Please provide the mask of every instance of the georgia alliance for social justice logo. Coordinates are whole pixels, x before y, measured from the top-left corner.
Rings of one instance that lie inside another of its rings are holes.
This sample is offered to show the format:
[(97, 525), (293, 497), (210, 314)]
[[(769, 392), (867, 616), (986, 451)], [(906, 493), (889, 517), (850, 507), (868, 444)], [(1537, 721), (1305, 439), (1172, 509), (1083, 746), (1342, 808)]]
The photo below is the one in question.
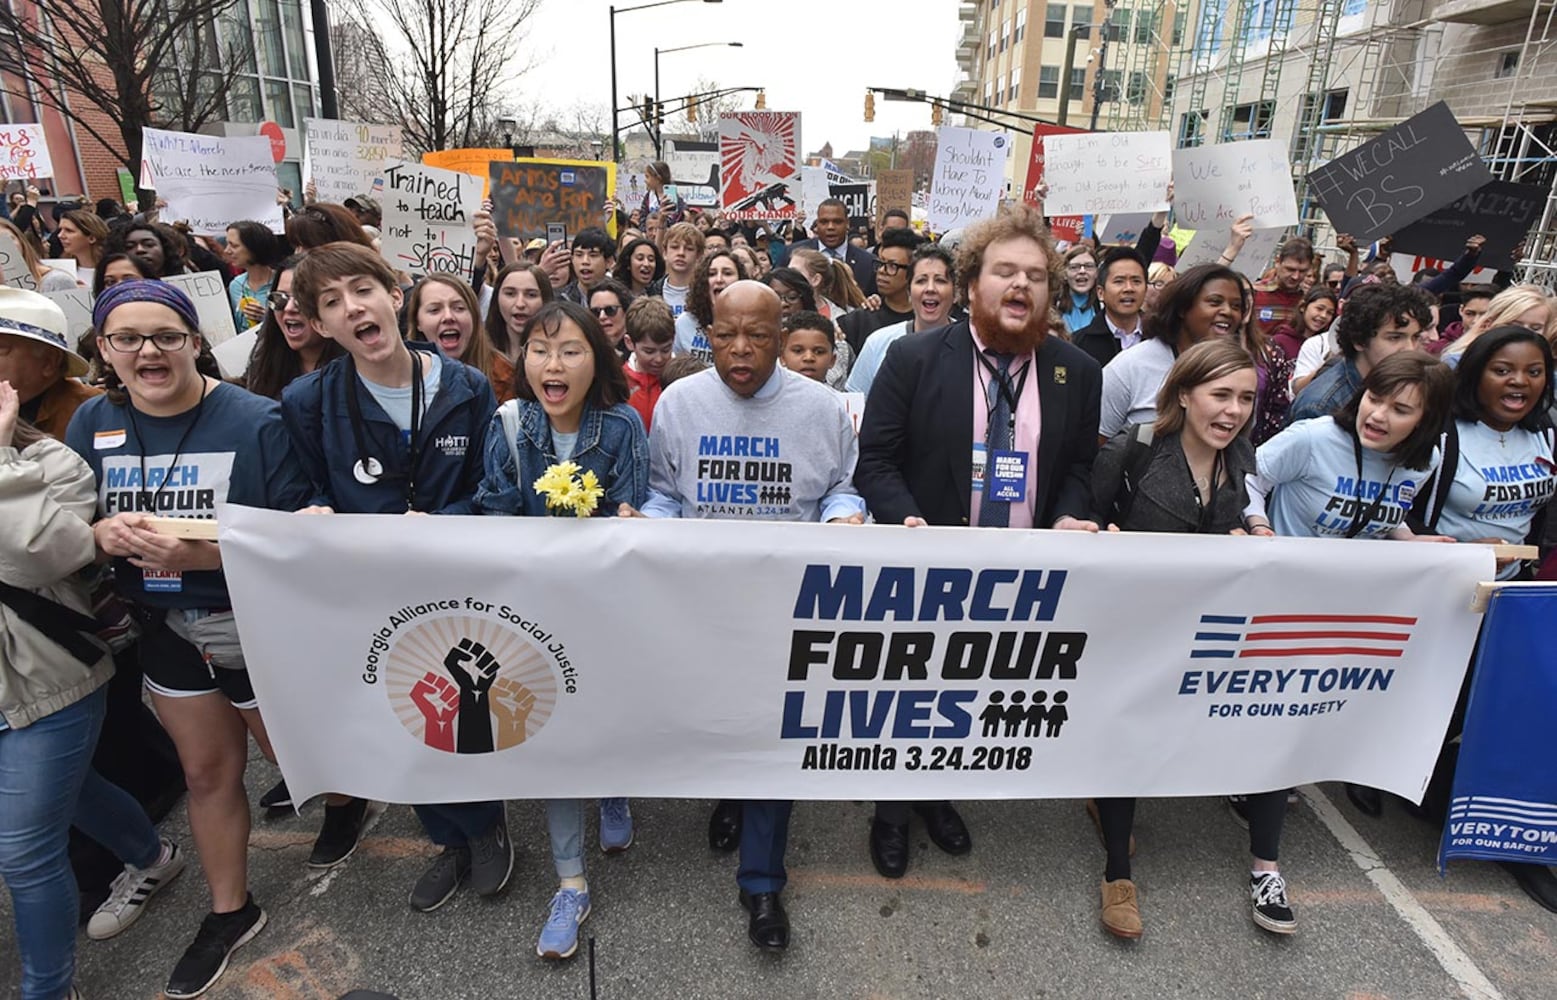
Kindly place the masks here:
[(372, 638), (362, 678), (367, 684), (381, 683), (399, 722), (426, 747), (445, 752), (475, 755), (514, 748), (535, 737), (554, 713), (560, 689), (569, 694), (576, 692), (576, 674), (564, 645), (554, 635), (510, 607), (466, 598), (405, 607), (394, 613)]

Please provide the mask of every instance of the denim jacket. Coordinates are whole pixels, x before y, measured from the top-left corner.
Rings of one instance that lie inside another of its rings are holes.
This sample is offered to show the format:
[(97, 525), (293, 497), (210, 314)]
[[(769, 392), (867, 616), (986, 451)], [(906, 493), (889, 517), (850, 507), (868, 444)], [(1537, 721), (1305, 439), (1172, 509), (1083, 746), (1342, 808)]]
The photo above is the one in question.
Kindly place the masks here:
[(1331, 415), (1346, 405), (1361, 387), (1363, 379), (1353, 360), (1341, 357), (1320, 370), (1298, 395), (1290, 408), (1286, 421), (1287, 426), (1302, 420)]
[[(531, 485), (558, 461), (547, 414), (538, 402), (519, 399), (520, 429), (516, 442), (519, 467), (516, 473), (500, 415), (495, 415), (488, 430), (484, 453), (484, 476), (474, 498), (478, 513), (490, 515), (547, 516), (545, 500)], [(649, 465), (647, 438), (639, 415), (627, 404), (617, 404), (604, 411), (586, 402), (572, 461), (580, 467), (580, 473), (593, 471), (606, 491), (596, 510), (597, 516), (615, 516), (619, 504), (624, 502), (641, 509), (648, 499)]]

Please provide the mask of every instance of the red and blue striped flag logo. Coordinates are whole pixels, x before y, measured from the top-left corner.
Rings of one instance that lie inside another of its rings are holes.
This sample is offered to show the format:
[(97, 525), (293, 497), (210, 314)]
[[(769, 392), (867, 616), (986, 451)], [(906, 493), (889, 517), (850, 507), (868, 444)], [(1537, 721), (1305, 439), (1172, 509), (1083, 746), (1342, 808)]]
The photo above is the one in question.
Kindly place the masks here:
[(1297, 658), (1321, 656), (1364, 656), (1397, 658), (1401, 656), (1417, 621), (1415, 617), (1353, 614), (1319, 615), (1270, 614), (1252, 616), (1202, 615), (1190, 655), (1192, 659), (1215, 658)]

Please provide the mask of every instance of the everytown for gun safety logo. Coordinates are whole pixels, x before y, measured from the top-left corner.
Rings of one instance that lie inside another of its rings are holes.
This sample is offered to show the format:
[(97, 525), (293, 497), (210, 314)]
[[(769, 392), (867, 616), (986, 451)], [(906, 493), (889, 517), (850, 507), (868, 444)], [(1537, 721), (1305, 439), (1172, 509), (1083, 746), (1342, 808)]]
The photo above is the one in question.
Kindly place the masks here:
[(401, 724), (426, 747), (448, 753), (481, 754), (510, 749), (536, 737), (555, 711), (560, 692), (571, 695), (577, 692), (577, 676), (564, 644), (541, 626), (510, 607), (467, 598), (404, 607), (389, 616), (387, 624), (372, 636), (361, 679), (370, 686), (380, 681)]
[(1397, 669), (1392, 665), (1367, 665), (1368, 660), (1394, 661), (1402, 657), (1418, 619), (1404, 616), (1356, 614), (1289, 614), (1231, 615), (1203, 614), (1188, 659), (1208, 663), (1183, 672), (1177, 694), (1211, 698), (1207, 714), (1213, 718), (1307, 716), (1343, 711), (1352, 695), (1387, 691)]

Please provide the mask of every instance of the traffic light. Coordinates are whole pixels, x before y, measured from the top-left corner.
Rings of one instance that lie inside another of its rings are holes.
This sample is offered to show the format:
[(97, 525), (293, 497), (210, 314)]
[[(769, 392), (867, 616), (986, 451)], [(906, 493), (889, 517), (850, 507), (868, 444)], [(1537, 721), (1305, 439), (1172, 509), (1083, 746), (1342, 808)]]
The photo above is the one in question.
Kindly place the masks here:
[(688, 101), (686, 111), (688, 122), (695, 123), (697, 120), (698, 103), (696, 95), (694, 95), (688, 97)]
[(758, 110), (762, 110), (766, 108), (766, 103), (765, 90), (759, 89), (756, 96), (754, 107)]
[(943, 124), (943, 108), (938, 104), (934, 104), (931, 110), (931, 124), (938, 127)]
[(665, 118), (663, 102), (657, 100), (654, 104), (654, 117), (656, 127), (662, 129), (664, 125), (664, 118)]
[(867, 90), (865, 97), (864, 112), (863, 120), (866, 122), (873, 122), (875, 115), (875, 99), (873, 91)]

